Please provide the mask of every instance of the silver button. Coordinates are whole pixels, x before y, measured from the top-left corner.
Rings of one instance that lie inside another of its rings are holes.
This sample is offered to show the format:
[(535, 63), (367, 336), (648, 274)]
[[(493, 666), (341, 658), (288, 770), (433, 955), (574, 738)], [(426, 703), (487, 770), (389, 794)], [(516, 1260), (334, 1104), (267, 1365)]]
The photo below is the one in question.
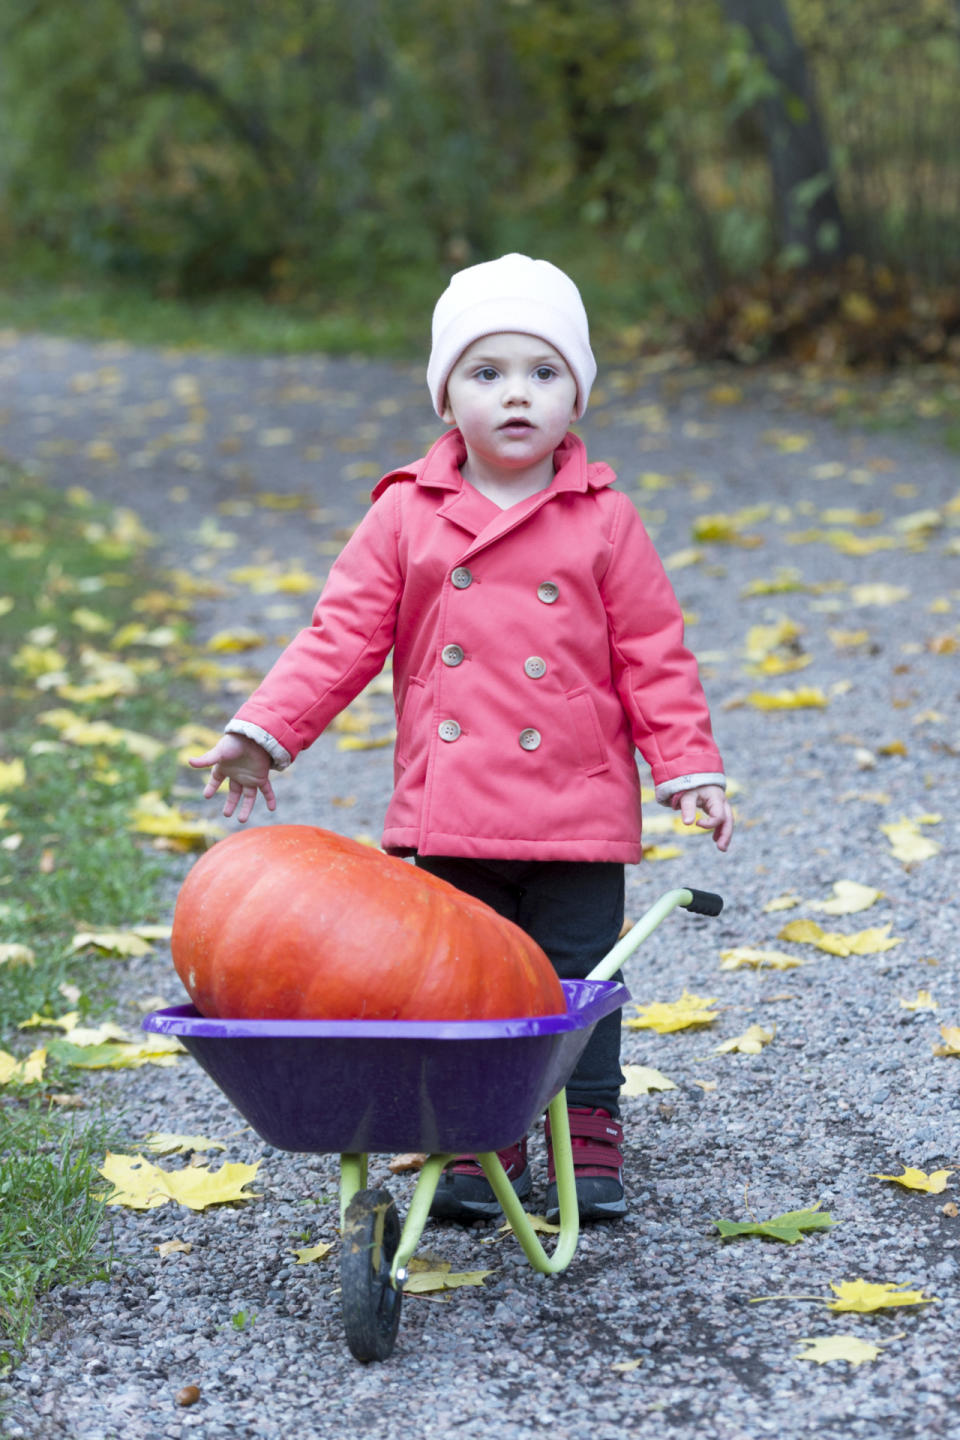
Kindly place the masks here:
[(546, 673), (547, 667), (546, 663), (540, 656), (530, 656), (524, 663), (524, 670), (528, 677), (535, 679), (539, 679)]
[(438, 734), (440, 739), (449, 743), (457, 740), (461, 734), (461, 728), (458, 722), (448, 719), (440, 723), (438, 727)]
[(452, 667), (460, 665), (464, 658), (464, 653), (462, 648), (456, 644), (449, 644), (442, 648), (441, 656), (442, 662), (446, 665)]
[(542, 738), (540, 732), (533, 728), (527, 728), (522, 731), (519, 736), (519, 743), (522, 748), (528, 751), (532, 751), (536, 749), (540, 746)]
[(471, 571), (467, 567), (459, 566), (452, 571), (451, 577), (451, 581), (455, 588), (462, 589), (466, 589), (471, 585), (473, 578)]
[(559, 588), (554, 582), (542, 582), (537, 589), (537, 595), (539, 600), (546, 604), (553, 604), (559, 597)]

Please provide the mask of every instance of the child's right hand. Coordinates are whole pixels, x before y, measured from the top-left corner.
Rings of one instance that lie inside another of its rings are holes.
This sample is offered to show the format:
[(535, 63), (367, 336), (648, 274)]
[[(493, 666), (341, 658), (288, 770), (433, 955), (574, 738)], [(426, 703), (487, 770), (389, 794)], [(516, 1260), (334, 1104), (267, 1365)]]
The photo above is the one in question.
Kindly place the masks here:
[(239, 822), (245, 822), (253, 810), (258, 792), (262, 794), (269, 811), (276, 810), (276, 799), (269, 777), (271, 758), (267, 751), (255, 741), (241, 734), (229, 733), (223, 736), (212, 749), (198, 757), (189, 757), (189, 764), (194, 768), (209, 768), (211, 772), (204, 789), (204, 798), (210, 799), (218, 790), (225, 780), (229, 782), (229, 791), (222, 813), (228, 818), (240, 807), (236, 817)]

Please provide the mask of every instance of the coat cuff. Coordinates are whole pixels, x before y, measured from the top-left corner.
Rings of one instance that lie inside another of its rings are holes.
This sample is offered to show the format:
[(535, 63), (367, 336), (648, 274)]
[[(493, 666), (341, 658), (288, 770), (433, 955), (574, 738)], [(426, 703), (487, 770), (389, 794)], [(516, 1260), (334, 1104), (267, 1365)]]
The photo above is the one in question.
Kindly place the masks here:
[(253, 740), (268, 752), (273, 762), (273, 768), (279, 771), (288, 768), (292, 762), (292, 756), (275, 738), (256, 724), (234, 718), (225, 727), (225, 733), (241, 734)]
[(726, 777), (721, 771), (714, 773), (700, 773), (680, 776), (664, 782), (655, 788), (655, 799), (659, 804), (670, 806), (672, 797), (683, 792), (709, 785), (715, 785), (726, 790)]

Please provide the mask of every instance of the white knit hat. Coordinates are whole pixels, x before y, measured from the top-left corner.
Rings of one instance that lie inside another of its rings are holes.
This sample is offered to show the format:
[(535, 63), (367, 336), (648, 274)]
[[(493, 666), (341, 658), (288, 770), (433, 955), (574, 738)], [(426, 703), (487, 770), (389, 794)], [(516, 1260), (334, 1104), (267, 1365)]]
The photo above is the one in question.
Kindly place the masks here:
[(597, 367), (590, 345), (588, 320), (578, 289), (569, 277), (550, 262), (513, 253), (456, 272), (435, 306), (432, 325), (432, 349), (427, 371), (427, 382), (437, 415), (443, 415), (446, 386), (451, 371), (466, 348), (485, 335), (509, 332), (534, 335), (550, 343), (566, 360), (578, 385), (574, 420), (584, 414)]

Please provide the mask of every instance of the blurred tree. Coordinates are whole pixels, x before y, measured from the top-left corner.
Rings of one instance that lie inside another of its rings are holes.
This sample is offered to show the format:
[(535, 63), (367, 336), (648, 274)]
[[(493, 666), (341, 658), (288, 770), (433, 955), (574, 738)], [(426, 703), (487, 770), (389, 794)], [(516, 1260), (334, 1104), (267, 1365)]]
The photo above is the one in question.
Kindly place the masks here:
[(728, 19), (744, 27), (775, 82), (759, 102), (763, 119), (780, 244), (788, 260), (815, 268), (834, 263), (849, 253), (849, 238), (836, 187), (830, 155), (816, 97), (814, 83), (803, 48), (797, 41), (785, 0), (720, 0)]

